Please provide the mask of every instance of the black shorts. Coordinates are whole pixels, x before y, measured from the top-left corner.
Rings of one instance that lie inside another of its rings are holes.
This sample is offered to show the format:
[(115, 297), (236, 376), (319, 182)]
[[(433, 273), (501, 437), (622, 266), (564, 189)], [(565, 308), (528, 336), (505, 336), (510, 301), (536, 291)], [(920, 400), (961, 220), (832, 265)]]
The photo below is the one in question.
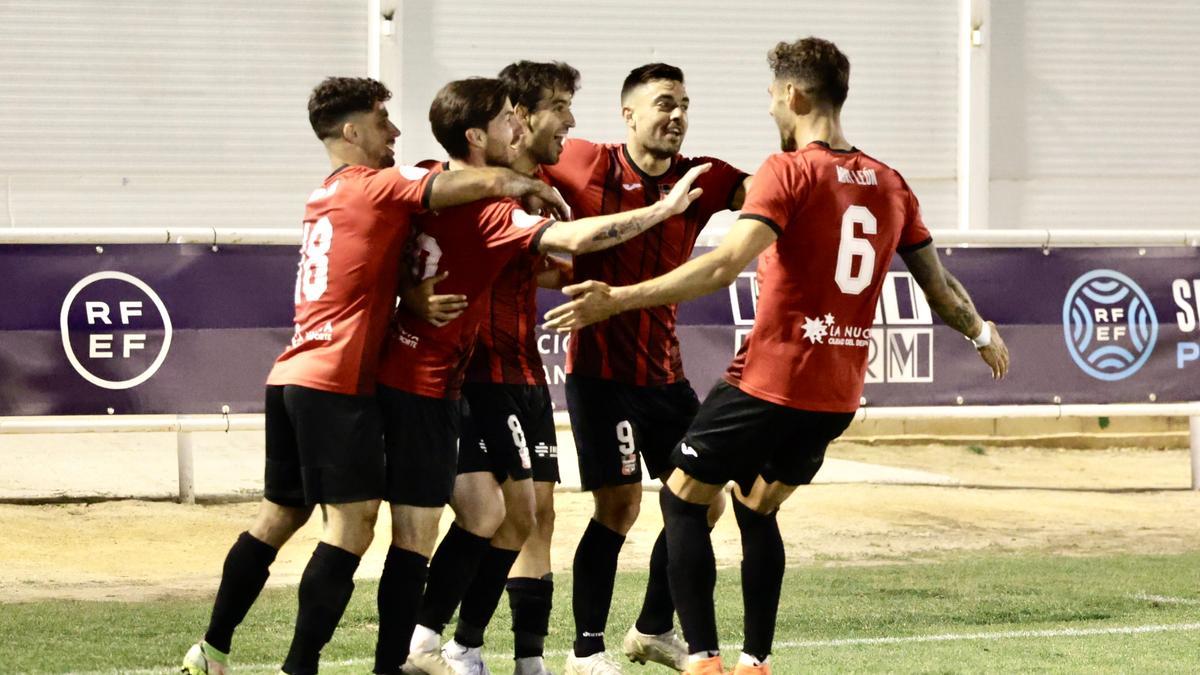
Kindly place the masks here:
[(854, 418), (854, 413), (815, 412), (792, 408), (756, 398), (723, 381), (718, 381), (702, 404), (693, 424), (672, 454), (673, 463), (691, 476), (705, 483), (723, 485), (732, 479), (747, 493), (760, 474), (766, 481), (795, 486), (810, 483), (822, 464), (828, 444), (841, 435)]
[(458, 474), (490, 470), (499, 484), (508, 479), (516, 480), (531, 479), (543, 482), (559, 482), (557, 444), (550, 393), (547, 386), (492, 383), (466, 383), (463, 388), (464, 401), (461, 443), (459, 447)]
[(566, 394), (578, 456), (582, 490), (589, 491), (605, 486), (641, 483), (642, 477), (641, 458), (651, 476), (659, 478), (672, 468), (671, 451), (689, 427), (699, 407), (697, 396), (686, 380), (662, 386), (637, 386), (587, 376), (567, 375)]
[(382, 413), (387, 467), (386, 501), (395, 504), (422, 507), (442, 507), (448, 503), (452, 494), (456, 473), (461, 411), (461, 401), (422, 396), (380, 385), (377, 395)]
[(375, 397), (333, 393), (295, 385), (268, 385), (265, 398), (265, 449), (264, 496), (268, 501), (285, 506), (346, 503), (382, 499), (385, 487), (385, 458), (382, 440), (382, 428)]

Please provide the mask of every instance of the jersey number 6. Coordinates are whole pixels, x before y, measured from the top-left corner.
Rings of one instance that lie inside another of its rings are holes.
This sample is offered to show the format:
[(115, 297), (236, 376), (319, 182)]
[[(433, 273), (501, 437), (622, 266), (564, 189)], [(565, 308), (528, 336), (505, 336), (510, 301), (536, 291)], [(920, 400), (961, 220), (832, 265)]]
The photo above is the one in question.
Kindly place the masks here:
[[(874, 235), (877, 231), (877, 219), (865, 206), (853, 205), (846, 210), (842, 218), (841, 237), (836, 264), (835, 279), (841, 291), (846, 294), (857, 295), (869, 286), (873, 273), (876, 255), (869, 239), (856, 237), (856, 225), (861, 226), (862, 232), (867, 235)], [(855, 257), (860, 258), (855, 272)]]

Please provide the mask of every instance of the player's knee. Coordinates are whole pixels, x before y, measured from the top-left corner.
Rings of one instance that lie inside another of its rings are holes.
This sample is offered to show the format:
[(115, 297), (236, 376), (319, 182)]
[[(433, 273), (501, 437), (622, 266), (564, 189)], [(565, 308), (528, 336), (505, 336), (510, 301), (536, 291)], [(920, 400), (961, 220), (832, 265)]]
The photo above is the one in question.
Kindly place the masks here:
[(603, 499), (597, 502), (595, 514), (596, 520), (606, 527), (621, 534), (625, 534), (632, 528), (640, 513), (640, 491), (635, 494), (627, 492), (615, 493), (610, 499)]
[(511, 530), (512, 534), (522, 542), (526, 540), (534, 530), (536, 523), (536, 511), (531, 503), (528, 507), (515, 507), (508, 510), (506, 518), (507, 527)]
[(552, 501), (546, 502), (538, 502), (535, 509), (535, 519), (534, 528), (539, 538), (549, 541), (554, 531), (555, 521), (556, 516), (554, 506)]
[(289, 540), (307, 521), (313, 510), (313, 506), (290, 507), (264, 501), (257, 517), (249, 532), (255, 538), (277, 549)]

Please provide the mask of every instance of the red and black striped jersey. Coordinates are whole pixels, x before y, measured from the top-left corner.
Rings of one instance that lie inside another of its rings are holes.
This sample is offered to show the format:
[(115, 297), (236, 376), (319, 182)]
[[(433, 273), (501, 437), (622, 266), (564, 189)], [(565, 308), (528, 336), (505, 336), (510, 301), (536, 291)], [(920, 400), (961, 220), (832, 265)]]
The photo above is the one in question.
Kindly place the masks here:
[(434, 326), (402, 304), (396, 311), (390, 337), (386, 340), (379, 368), (379, 383), (389, 387), (432, 398), (457, 399), (480, 322), (486, 320), (490, 287), (506, 265), (523, 251), (535, 251), (542, 234), (553, 220), (524, 212), (518, 203), (508, 198), (478, 201), (424, 215), (413, 222), (414, 237), (410, 243), (409, 257), (414, 279), (425, 279), (448, 270), (449, 276), (435, 289), (439, 293), (466, 295), (469, 305), (463, 315), (443, 326)]
[[(541, 357), (537, 347), (538, 310), (536, 301), (537, 293), (536, 275), (545, 269), (545, 257), (528, 251), (523, 251), (510, 261), (493, 283), (487, 294), (490, 300), (488, 312), (482, 317), (474, 351), (466, 369), (466, 381), (471, 382), (538, 385), (547, 384)], [(540, 169), (537, 177), (546, 180)]]
[[(699, 177), (694, 186), (703, 188), (703, 195), (686, 210), (627, 242), (607, 250), (575, 257), (574, 280), (596, 279), (611, 285), (630, 285), (667, 273), (688, 260), (700, 231), (714, 213), (730, 208), (731, 201), (748, 174), (716, 158), (675, 156), (668, 171), (659, 176), (648, 176), (633, 162), (624, 144), (596, 144), (576, 139), (568, 139), (557, 165), (542, 167), (554, 186), (560, 190), (577, 218), (616, 213), (652, 204), (670, 191), (678, 179), (694, 165), (712, 162), (712, 169)], [(684, 376), (676, 331), (676, 305), (666, 305), (618, 314), (574, 333), (568, 351), (567, 372), (643, 386), (657, 386), (682, 380)]]

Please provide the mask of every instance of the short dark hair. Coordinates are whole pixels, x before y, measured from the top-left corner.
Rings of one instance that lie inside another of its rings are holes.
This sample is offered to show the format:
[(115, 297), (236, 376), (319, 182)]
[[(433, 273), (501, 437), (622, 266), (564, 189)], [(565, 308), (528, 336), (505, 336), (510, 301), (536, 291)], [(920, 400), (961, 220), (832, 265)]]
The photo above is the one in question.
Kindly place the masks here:
[(563, 62), (536, 62), (521, 60), (508, 65), (500, 71), (498, 77), (507, 87), (514, 106), (519, 104), (531, 111), (535, 110), (539, 102), (546, 93), (558, 90), (565, 91), (573, 95), (579, 87), (580, 75), (578, 70)]
[(657, 80), (668, 80), (683, 83), (684, 79), (683, 71), (678, 67), (663, 63), (651, 63), (639, 67), (632, 70), (625, 79), (621, 91), (621, 97), (623, 101), (630, 91), (642, 84)]
[(308, 102), (309, 123), (319, 139), (324, 140), (341, 136), (341, 126), (349, 115), (364, 112), (371, 112), (377, 103), (389, 100), (392, 94), (382, 83), (370, 78), (328, 77), (313, 89)]
[(808, 94), (821, 101), (828, 103), (835, 109), (840, 109), (847, 98), (850, 64), (847, 57), (832, 42), (811, 36), (791, 43), (780, 42), (768, 53), (768, 63), (777, 79), (790, 79), (804, 86)]
[(434, 136), (452, 158), (463, 159), (469, 154), (469, 145), (464, 134), (468, 129), (475, 128), (485, 129), (490, 121), (500, 113), (509, 97), (507, 88), (501, 80), (493, 78), (473, 77), (448, 83), (436, 94), (429, 111), (429, 118)]

